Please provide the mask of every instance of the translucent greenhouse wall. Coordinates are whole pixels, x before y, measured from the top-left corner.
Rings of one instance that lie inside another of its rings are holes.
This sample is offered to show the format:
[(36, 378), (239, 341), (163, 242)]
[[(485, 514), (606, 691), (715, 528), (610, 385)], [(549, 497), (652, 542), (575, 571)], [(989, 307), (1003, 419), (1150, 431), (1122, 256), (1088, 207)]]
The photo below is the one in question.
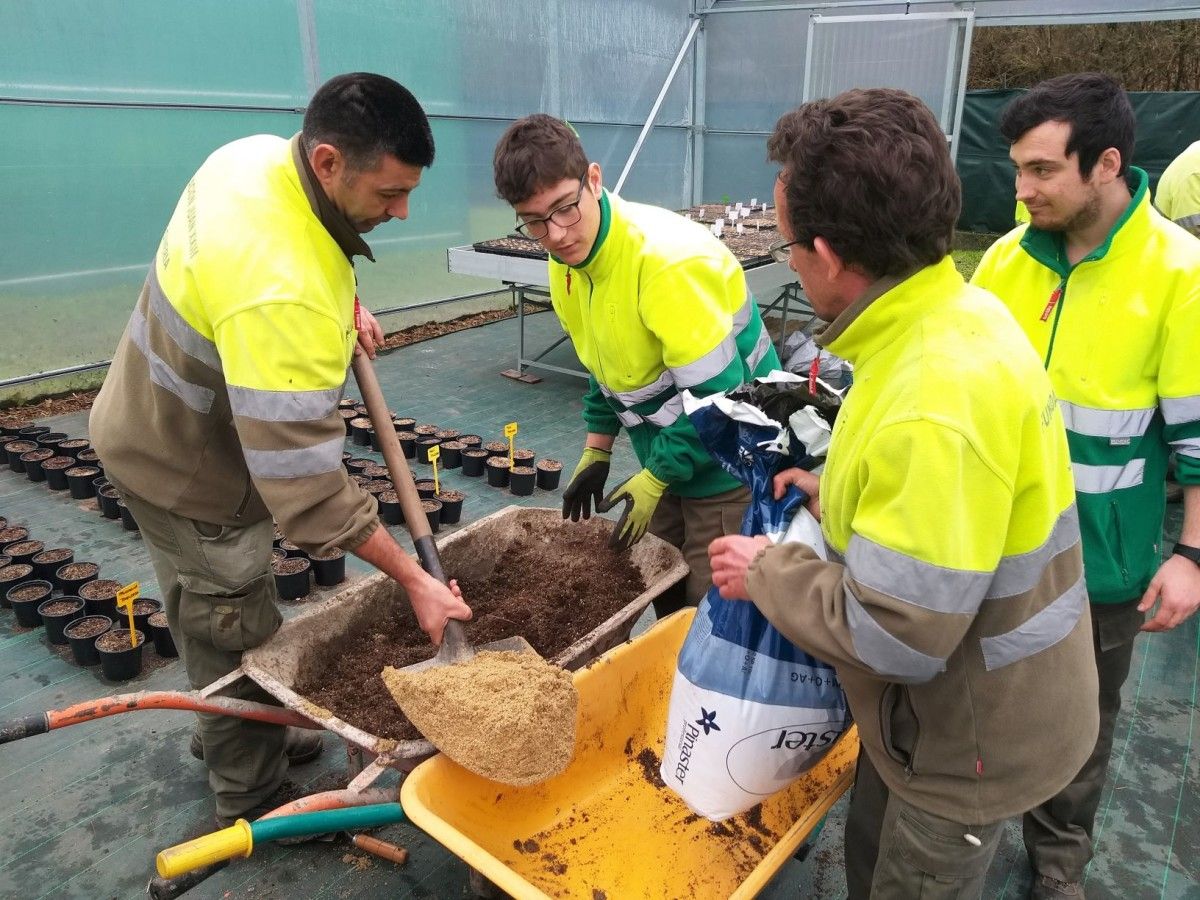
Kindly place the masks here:
[[(0, 227), (0, 380), (109, 359), (123, 329), (164, 226), (189, 176), (215, 147), (251, 133), (295, 134), (311, 89), (334, 74), (362, 69), (390, 75), (413, 90), (431, 116), (438, 156), (414, 195), (408, 222), (383, 225), (368, 237), (379, 262), (359, 264), (361, 297), (371, 309), (399, 307), (500, 287), (496, 282), (447, 274), (444, 248), (504, 234), (512, 225), (511, 211), (494, 196), (490, 162), (495, 143), (510, 120), (536, 110), (570, 119), (613, 184), (675, 57), (691, 11), (691, 0), (520, 0), (456, 0), (436, 3), (410, 0), (227, 0), (43, 0), (0, 5), (0, 195), (5, 201)], [(622, 193), (634, 199), (675, 207), (687, 203), (684, 167), (690, 99), (689, 77), (680, 73)]]

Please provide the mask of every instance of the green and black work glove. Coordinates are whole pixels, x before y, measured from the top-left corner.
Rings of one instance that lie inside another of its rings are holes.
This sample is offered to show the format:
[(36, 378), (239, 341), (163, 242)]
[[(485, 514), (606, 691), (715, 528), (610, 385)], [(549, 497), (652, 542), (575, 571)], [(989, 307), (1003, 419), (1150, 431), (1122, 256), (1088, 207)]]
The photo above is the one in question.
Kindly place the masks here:
[(617, 487), (596, 506), (598, 512), (607, 512), (621, 502), (625, 502), (625, 507), (614, 529), (609, 545), (618, 551), (624, 551), (640, 540), (645, 533), (661, 497), (668, 485), (658, 479), (647, 469), (643, 469)]
[(611, 452), (591, 447), (586, 447), (566, 489), (563, 493), (563, 518), (569, 518), (574, 522), (590, 518), (593, 504), (600, 512), (600, 503), (610, 468)]

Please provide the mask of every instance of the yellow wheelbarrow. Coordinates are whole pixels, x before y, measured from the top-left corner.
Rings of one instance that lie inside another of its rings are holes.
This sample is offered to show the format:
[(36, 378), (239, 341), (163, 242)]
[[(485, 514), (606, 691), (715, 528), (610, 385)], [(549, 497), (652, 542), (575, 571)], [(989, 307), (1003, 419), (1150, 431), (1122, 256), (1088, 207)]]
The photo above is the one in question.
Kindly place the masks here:
[(564, 773), (535, 787), (513, 788), (479, 777), (440, 754), (416, 767), (401, 785), (401, 804), (410, 820), (512, 897), (596, 900), (623, 898), (752, 898), (794, 853), (851, 782), (858, 749), (857, 729), (851, 729), (814, 768), (787, 789), (774, 794), (750, 812), (718, 824), (697, 816), (659, 779), (658, 770), (675, 661), (695, 611), (687, 609), (664, 620), (643, 635), (611, 651), (573, 675), (581, 699), (574, 760)]

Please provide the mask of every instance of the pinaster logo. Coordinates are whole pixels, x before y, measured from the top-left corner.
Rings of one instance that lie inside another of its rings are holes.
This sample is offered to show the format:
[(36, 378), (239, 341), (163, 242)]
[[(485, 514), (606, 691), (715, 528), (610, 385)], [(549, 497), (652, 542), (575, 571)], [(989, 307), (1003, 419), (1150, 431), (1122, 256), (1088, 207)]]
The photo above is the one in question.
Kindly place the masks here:
[(696, 720), (695, 724), (702, 727), (706, 736), (712, 731), (721, 731), (720, 727), (715, 723), (716, 710), (710, 712), (701, 707), (701, 718)]

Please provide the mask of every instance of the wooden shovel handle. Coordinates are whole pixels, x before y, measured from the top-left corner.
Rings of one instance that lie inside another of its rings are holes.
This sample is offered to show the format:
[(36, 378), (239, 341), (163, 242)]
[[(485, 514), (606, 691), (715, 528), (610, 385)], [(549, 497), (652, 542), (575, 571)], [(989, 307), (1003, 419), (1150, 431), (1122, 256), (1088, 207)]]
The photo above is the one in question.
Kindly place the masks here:
[(363, 353), (355, 353), (352, 365), (353, 371), (374, 429), (421, 565), (433, 577), (447, 585), (448, 580), (442, 567), (429, 524), (384, 399), (370, 359)]

